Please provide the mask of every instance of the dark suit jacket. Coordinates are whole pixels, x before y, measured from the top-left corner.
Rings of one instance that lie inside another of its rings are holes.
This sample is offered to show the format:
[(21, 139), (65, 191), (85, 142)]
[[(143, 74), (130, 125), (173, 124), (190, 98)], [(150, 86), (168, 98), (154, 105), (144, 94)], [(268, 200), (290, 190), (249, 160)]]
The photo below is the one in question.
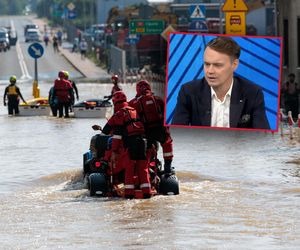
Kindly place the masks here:
[[(260, 87), (238, 77), (234, 77), (234, 81), (231, 95), (230, 110), (230, 128), (251, 128), (270, 129), (270, 127), (266, 116), (263, 93)], [(172, 123), (174, 125), (210, 126), (211, 126), (211, 89), (204, 77), (202, 80), (195, 80), (187, 83), (182, 86), (179, 93)]]

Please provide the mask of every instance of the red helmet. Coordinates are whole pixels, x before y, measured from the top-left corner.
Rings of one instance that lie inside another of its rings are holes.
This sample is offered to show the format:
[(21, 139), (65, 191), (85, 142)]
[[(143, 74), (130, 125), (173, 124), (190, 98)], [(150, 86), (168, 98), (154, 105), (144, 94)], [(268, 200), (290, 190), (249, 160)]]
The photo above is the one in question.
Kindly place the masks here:
[(119, 79), (118, 75), (113, 75), (111, 78), (111, 79), (114, 83), (116, 81), (117, 83)]
[(147, 90), (151, 91), (151, 87), (149, 82), (145, 80), (142, 80), (138, 82), (136, 86), (136, 91), (138, 96), (139, 95), (144, 94), (146, 90)]
[(127, 102), (127, 98), (124, 92), (122, 91), (118, 91), (114, 93), (112, 98), (113, 104), (115, 104), (119, 102)]
[(65, 78), (65, 72), (63, 71), (59, 71), (58, 76), (60, 78)]

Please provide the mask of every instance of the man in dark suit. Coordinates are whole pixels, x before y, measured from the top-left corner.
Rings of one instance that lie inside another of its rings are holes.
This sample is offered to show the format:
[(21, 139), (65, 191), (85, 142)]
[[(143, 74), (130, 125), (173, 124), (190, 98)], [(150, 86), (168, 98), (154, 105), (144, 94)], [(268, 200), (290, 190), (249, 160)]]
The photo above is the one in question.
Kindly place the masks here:
[(207, 45), (204, 54), (204, 69), (205, 77), (199, 80), (195, 80), (187, 83), (182, 86), (179, 93), (172, 123), (174, 125), (208, 126), (215, 127), (240, 128), (271, 129), (266, 116), (263, 93), (260, 87), (238, 77), (233, 76), (234, 72), (237, 68), (239, 63), (240, 47), (231, 37), (221, 36), (210, 41)]

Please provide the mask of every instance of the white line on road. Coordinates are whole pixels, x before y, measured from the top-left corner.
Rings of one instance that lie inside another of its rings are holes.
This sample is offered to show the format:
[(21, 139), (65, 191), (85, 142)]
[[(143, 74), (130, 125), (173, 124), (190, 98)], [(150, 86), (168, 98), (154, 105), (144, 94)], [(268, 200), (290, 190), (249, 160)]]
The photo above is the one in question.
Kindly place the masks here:
[[(22, 76), (21, 76), (20, 80), (29, 80), (33, 78), (29, 74), (27, 66), (24, 59), (23, 53), (21, 47), (19, 43), (19, 41), (17, 41), (16, 46), (17, 55), (19, 60), (20, 67), (22, 72)], [(11, 26), (12, 30), (15, 30), (15, 28), (13, 20), (11, 20)]]

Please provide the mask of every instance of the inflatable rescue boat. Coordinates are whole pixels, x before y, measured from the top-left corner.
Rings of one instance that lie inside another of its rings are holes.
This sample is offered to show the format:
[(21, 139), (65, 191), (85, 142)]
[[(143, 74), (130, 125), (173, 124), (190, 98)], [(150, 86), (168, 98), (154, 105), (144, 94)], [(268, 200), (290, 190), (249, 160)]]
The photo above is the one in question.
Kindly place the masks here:
[(110, 117), (113, 113), (113, 107), (111, 103), (108, 99), (89, 99), (75, 104), (74, 106), (73, 104), (74, 117), (83, 118), (103, 118)]
[[(83, 168), (84, 180), (91, 196), (110, 197), (124, 197), (124, 188), (125, 168), (121, 152), (118, 162), (112, 167), (109, 156), (111, 153), (111, 136), (101, 134), (97, 134), (91, 138), (90, 146), (90, 150), (83, 155)], [(157, 152), (154, 146), (154, 151), (150, 153), (152, 156), (148, 168), (150, 174), (151, 188), (151, 196), (159, 194), (166, 195), (179, 195), (179, 183), (176, 175), (165, 175), (161, 169), (161, 164), (157, 157)], [(139, 188), (139, 181), (137, 176), (134, 177), (136, 184), (134, 198), (143, 198), (142, 192)]]
[(32, 99), (26, 101), (26, 103), (22, 102), (19, 106), (20, 116), (48, 116), (50, 113), (50, 107), (48, 102), (48, 98), (44, 97), (40, 97)]

